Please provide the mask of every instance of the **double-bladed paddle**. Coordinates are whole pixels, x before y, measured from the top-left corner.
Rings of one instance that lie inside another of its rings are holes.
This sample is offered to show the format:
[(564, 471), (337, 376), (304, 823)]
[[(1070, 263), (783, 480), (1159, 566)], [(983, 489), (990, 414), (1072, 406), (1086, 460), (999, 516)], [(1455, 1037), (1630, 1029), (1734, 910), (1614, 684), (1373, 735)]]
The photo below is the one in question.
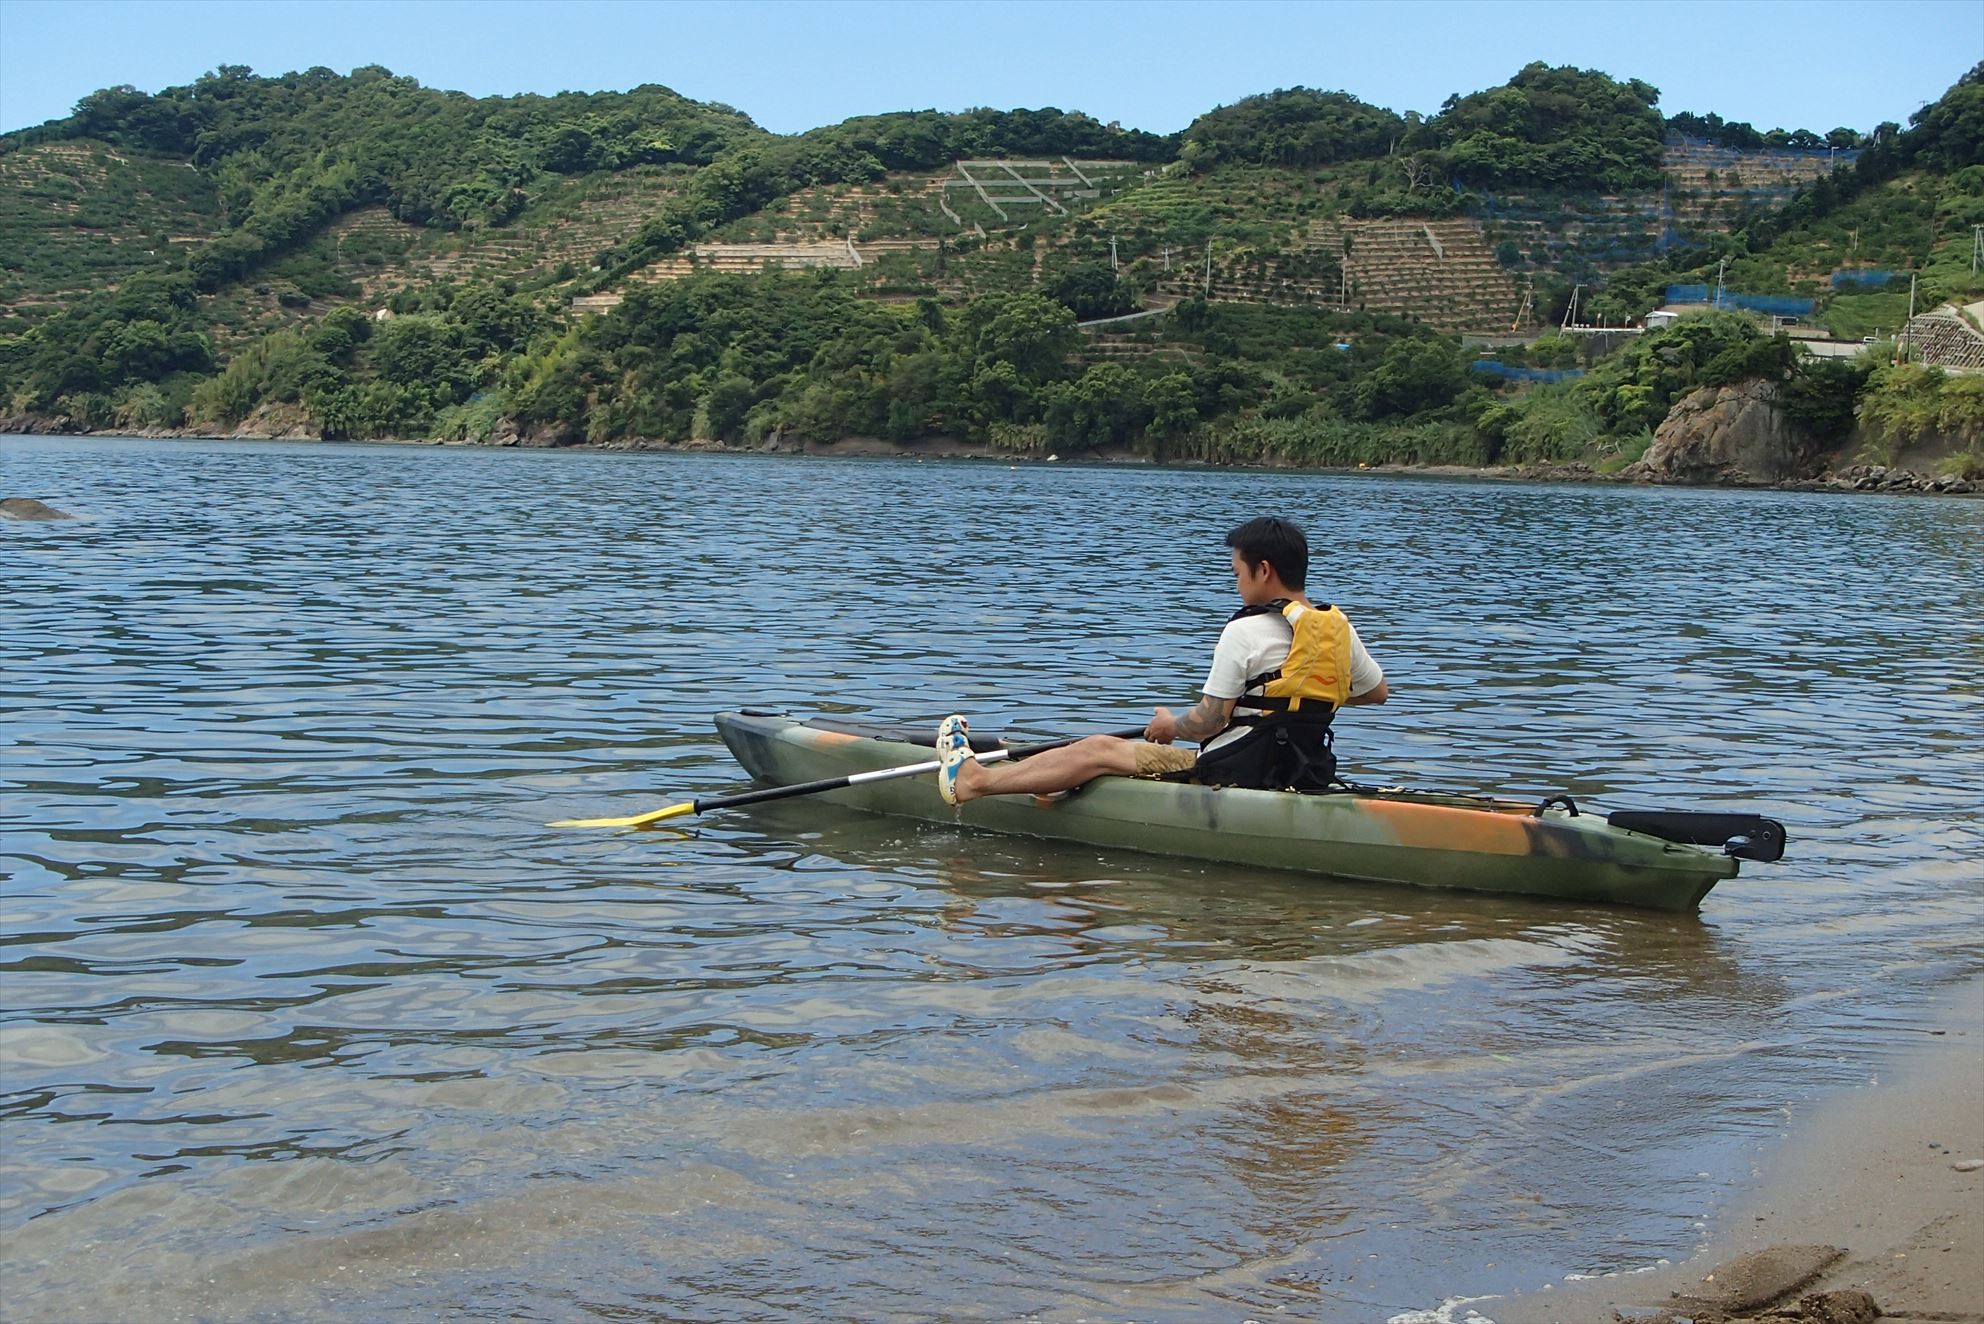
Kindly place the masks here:
[[(692, 800), (629, 817), (562, 820), (547, 824), (552, 827), (621, 828), (639, 827), (678, 817), (820, 793), (860, 785), (935, 773), (942, 765), (937, 758), (918, 763), (720, 797)], [(1070, 737), (1058, 740), (972, 754), (981, 763), (1020, 759), (1075, 743), (1084, 737)], [(1123, 739), (1142, 738), (1144, 727), (1107, 733)]]

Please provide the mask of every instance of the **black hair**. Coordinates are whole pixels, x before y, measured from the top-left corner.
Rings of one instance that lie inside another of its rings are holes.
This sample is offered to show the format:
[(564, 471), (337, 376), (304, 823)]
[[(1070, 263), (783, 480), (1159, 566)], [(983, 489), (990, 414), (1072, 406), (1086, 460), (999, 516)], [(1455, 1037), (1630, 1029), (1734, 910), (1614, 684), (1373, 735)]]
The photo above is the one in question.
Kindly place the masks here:
[(1238, 553), (1251, 569), (1265, 562), (1270, 564), (1284, 585), (1297, 591), (1305, 587), (1309, 556), (1308, 544), (1303, 530), (1292, 521), (1272, 516), (1263, 516), (1244, 523), (1232, 530), (1226, 537), (1226, 545)]

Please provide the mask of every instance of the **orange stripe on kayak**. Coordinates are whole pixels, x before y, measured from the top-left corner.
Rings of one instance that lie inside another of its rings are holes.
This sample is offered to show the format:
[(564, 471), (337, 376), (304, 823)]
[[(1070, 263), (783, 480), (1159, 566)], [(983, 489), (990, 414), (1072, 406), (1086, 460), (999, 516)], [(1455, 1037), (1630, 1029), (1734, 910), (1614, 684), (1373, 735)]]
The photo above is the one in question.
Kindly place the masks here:
[(1360, 808), (1386, 825), (1399, 845), (1466, 851), (1473, 853), (1518, 856), (1538, 853), (1523, 820), (1505, 814), (1397, 801), (1372, 799), (1361, 801)]
[(860, 738), (850, 733), (809, 728), (805, 730), (804, 734), (809, 743), (822, 746), (849, 743)]

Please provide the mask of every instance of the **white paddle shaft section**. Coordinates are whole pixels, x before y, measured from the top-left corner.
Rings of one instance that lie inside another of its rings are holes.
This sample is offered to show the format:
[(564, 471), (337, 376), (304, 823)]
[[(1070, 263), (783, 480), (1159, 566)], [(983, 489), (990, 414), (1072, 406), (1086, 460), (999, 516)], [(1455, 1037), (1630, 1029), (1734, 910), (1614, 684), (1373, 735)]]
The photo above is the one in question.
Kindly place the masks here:
[[(846, 784), (851, 786), (937, 772), (942, 766), (941, 760), (932, 760), (924, 763), (906, 765), (862, 773), (849, 774), (845, 779)], [(980, 753), (974, 752), (971, 757), (981, 764), (1011, 759), (1013, 751), (1008, 748)]]

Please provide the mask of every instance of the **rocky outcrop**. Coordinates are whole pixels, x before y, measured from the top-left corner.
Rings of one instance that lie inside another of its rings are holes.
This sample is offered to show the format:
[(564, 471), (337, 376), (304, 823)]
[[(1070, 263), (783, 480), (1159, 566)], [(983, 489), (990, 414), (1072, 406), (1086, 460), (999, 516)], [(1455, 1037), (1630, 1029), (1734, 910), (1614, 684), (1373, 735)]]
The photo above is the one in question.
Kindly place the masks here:
[(1952, 474), (1927, 474), (1904, 467), (1862, 463), (1848, 466), (1811, 481), (1786, 485), (1811, 490), (1833, 490), (1894, 493), (1908, 493), (1974, 496), (1984, 489), (1979, 483)]
[(49, 506), (36, 499), (21, 497), (0, 498), (0, 517), (17, 520), (36, 521), (70, 520), (75, 516)]
[(1767, 486), (1808, 475), (1818, 447), (1776, 407), (1778, 385), (1766, 380), (1753, 380), (1722, 387), (1696, 389), (1676, 404), (1660, 426), (1648, 451), (1624, 473), (1639, 482)]
[(34, 414), (11, 414), (0, 418), (0, 434), (45, 435), (59, 435), (83, 431), (79, 426), (66, 419)]
[(322, 428), (298, 405), (270, 403), (259, 406), (227, 435), (235, 439), (288, 440), (322, 440)]
[(511, 417), (504, 417), (497, 422), (485, 444), (502, 447), (555, 448), (584, 444), (584, 433), (578, 426), (562, 422), (521, 422)]

